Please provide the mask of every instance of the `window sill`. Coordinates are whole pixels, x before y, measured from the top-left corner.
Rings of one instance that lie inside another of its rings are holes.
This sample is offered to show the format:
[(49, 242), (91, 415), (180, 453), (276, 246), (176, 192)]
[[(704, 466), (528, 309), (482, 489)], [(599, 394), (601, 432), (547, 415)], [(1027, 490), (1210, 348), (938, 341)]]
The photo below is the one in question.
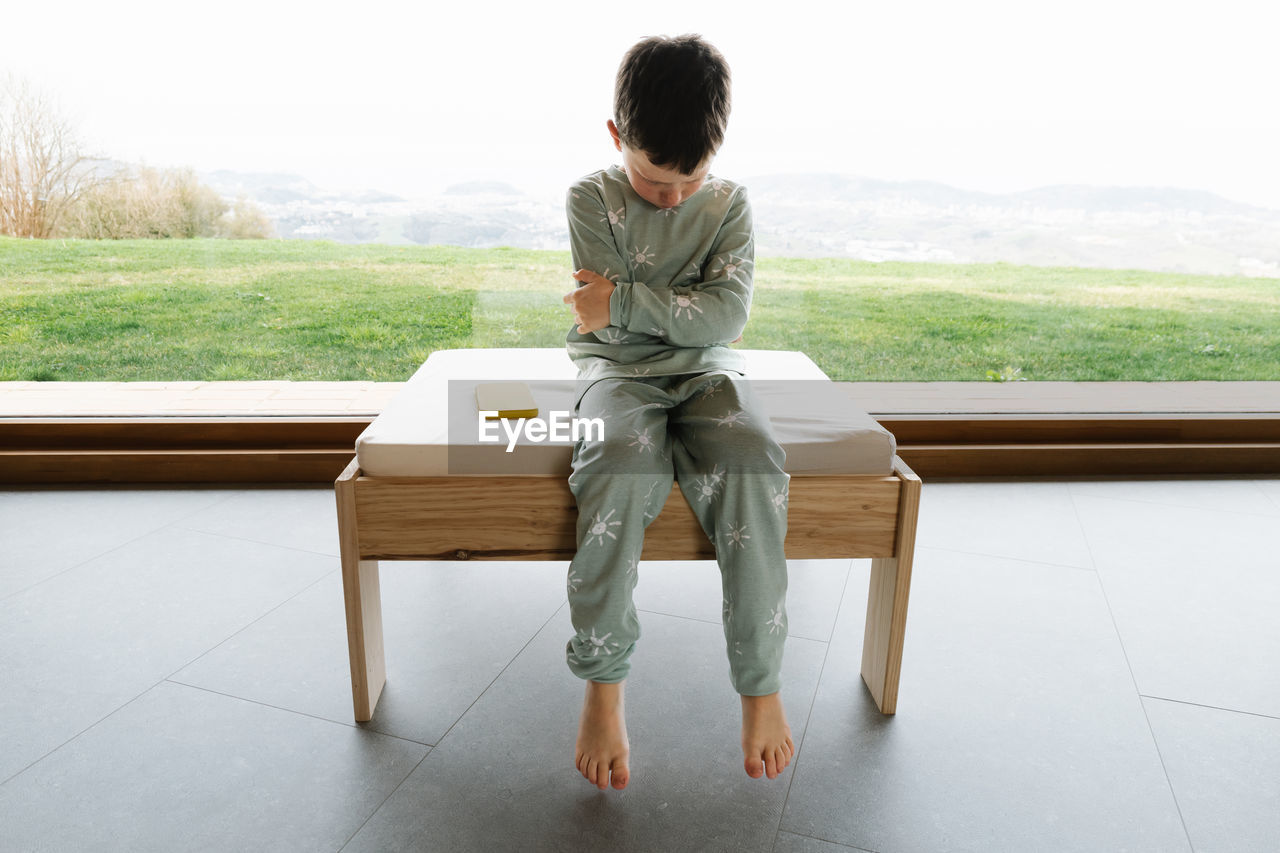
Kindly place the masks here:
[[(1106, 383), (972, 383), (842, 383), (853, 398), (897, 436), (900, 456), (923, 477), (972, 477), (1108, 475), (1253, 474), (1280, 473), (1280, 382)], [(352, 458), (355, 439), (400, 387), (400, 383), (233, 382), (229, 383), (0, 383), (0, 484), (167, 482), (330, 482)]]

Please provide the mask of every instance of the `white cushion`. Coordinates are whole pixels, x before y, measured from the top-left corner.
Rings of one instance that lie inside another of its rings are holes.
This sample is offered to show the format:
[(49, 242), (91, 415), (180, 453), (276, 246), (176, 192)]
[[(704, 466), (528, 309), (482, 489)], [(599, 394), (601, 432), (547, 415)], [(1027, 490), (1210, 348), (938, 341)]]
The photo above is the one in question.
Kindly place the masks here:
[[(570, 412), (578, 398), (577, 370), (563, 348), (503, 348), (435, 351), (355, 442), (361, 472), (373, 476), (439, 476), (452, 474), (569, 476), (573, 443), (532, 442), (522, 433), (512, 453), (507, 453), (508, 435), (495, 420), (489, 434), (500, 438), (496, 443), (481, 443), (474, 392), (476, 382), (518, 380), (529, 382), (540, 416), (549, 421), (552, 412)], [(894, 437), (863, 411), (802, 352), (739, 350), (747, 359), (747, 378), (753, 381), (752, 390), (770, 416), (772, 432), (786, 453), (785, 469), (792, 474), (890, 474), (895, 450)]]

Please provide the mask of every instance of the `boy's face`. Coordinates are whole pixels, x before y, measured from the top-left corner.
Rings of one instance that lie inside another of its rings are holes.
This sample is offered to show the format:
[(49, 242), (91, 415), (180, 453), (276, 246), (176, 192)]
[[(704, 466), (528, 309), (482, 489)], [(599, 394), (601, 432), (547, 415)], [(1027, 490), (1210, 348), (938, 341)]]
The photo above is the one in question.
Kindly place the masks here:
[(633, 188), (640, 197), (659, 208), (666, 209), (675, 207), (694, 194), (701, 187), (710, 171), (711, 157), (692, 175), (682, 174), (669, 168), (654, 165), (643, 152), (624, 145), (621, 141), (615, 123), (610, 119), (608, 127), (616, 148), (622, 153), (623, 167)]

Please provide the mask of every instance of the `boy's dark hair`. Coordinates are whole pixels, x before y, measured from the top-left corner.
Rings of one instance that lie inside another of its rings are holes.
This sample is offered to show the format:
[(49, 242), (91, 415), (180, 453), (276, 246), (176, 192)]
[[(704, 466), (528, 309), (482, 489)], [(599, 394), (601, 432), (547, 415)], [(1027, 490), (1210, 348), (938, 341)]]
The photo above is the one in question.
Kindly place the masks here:
[(684, 35), (672, 38), (659, 36), (645, 39), (633, 46), (624, 57), (618, 71), (615, 88), (614, 119), (620, 138), (628, 147), (643, 152), (655, 166), (673, 167), (683, 174), (691, 174), (718, 150), (722, 142), (730, 110), (730, 71), (724, 58), (717, 49), (697, 35)]

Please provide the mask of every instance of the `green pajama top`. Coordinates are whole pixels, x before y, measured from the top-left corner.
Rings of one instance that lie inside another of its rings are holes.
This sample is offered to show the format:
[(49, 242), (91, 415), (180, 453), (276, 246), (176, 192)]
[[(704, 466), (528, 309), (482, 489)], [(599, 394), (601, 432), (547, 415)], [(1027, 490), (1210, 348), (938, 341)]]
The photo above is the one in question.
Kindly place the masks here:
[(754, 257), (753, 221), (745, 189), (730, 181), (709, 177), (699, 190), (675, 208), (663, 210), (642, 199), (631, 186), (623, 169), (616, 165), (578, 180), (569, 190), (566, 205), (574, 269), (590, 270), (616, 283), (610, 301), (610, 327), (582, 335), (573, 324), (567, 335), (567, 352), (578, 367), (580, 379), (670, 375), (728, 369), (745, 373), (745, 358), (729, 346), (744, 330), (751, 304)]

